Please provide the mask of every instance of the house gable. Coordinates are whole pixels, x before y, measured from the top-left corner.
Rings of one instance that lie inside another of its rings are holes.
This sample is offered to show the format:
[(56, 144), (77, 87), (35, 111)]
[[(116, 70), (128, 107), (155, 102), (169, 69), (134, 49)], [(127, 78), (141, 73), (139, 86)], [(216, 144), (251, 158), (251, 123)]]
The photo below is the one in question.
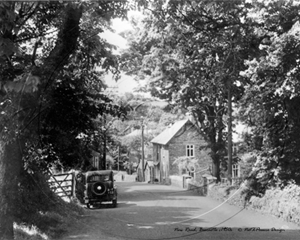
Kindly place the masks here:
[(192, 122), (188, 120), (184, 120), (174, 124), (175, 126), (167, 129), (151, 141), (153, 144), (153, 157), (154, 163), (159, 163), (160, 174), (161, 182), (163, 178), (167, 178), (171, 175), (180, 175), (181, 173), (176, 165), (173, 164), (176, 158), (185, 156), (197, 158), (198, 162), (201, 169), (207, 169), (211, 164), (211, 158), (203, 158), (203, 153), (201, 153), (201, 148), (208, 145), (204, 138), (202, 134), (198, 132), (196, 126)]
[[(198, 132), (195, 126), (190, 122), (185, 125), (185, 130), (182, 134), (178, 134), (168, 143), (169, 149), (169, 174), (174, 175), (181, 174), (177, 166), (173, 164), (176, 158), (185, 156), (189, 157), (193, 157), (197, 159), (199, 164), (203, 169), (208, 168), (212, 163), (206, 159), (202, 159), (201, 148), (208, 145), (204, 138), (202, 134)], [(192, 153), (192, 155), (188, 155)]]
[(170, 127), (167, 128), (161, 133), (153, 139), (152, 140), (151, 142), (157, 144), (163, 145), (167, 145), (171, 139), (179, 133), (184, 127), (188, 122), (191, 123), (187, 118), (186, 120), (182, 120), (175, 123)]

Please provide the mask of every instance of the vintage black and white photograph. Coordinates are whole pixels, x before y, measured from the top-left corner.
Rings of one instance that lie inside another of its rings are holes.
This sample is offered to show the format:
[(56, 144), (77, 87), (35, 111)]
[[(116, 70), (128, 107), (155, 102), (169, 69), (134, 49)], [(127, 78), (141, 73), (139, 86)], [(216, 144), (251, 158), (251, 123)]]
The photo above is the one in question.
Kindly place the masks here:
[(0, 240), (219, 240), (300, 239), (300, 0), (39, 0), (0, 0)]

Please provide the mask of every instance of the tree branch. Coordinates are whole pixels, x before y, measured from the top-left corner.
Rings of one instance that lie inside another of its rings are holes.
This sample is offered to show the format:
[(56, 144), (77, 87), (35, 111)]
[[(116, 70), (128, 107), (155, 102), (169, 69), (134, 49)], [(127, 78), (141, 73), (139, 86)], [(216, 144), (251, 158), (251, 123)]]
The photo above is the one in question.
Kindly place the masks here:
[[(25, 24), (28, 20), (29, 19), (31, 18), (38, 8), (40, 4), (39, 2), (34, 2), (31, 6), (27, 13), (28, 14), (26, 18), (19, 24), (18, 25), (19, 28)], [(32, 12), (31, 9), (32, 9), (35, 4), (36, 6)]]

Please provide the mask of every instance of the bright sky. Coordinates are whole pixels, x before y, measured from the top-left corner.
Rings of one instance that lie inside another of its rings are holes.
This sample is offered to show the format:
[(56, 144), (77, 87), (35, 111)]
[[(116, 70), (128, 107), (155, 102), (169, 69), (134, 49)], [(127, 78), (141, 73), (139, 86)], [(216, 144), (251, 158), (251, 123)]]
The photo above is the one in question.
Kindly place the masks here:
[[(115, 45), (119, 49), (115, 51), (118, 52), (118, 50), (127, 48), (127, 41), (123, 37), (118, 34), (123, 31), (132, 29), (132, 28), (129, 22), (119, 19), (114, 19), (112, 22), (112, 27), (115, 31), (116, 32), (106, 31), (104, 33), (100, 34), (100, 36), (106, 39), (109, 43)], [(111, 89), (109, 90), (112, 90), (117, 91), (121, 93), (128, 92), (133, 92), (135, 88), (139, 87), (138, 86), (137, 82), (131, 77), (124, 74), (122, 76), (117, 82), (113, 79), (111, 74), (108, 74), (105, 78), (106, 83)], [(129, 17), (139, 15), (142, 13), (134, 12), (129, 13)]]
[(122, 32), (123, 31), (132, 29), (131, 28), (131, 24), (126, 21), (119, 19), (114, 19), (112, 22), (112, 28), (115, 29), (115, 33), (114, 33), (110, 31), (106, 31), (100, 35), (104, 38), (110, 43), (115, 45), (121, 49), (123, 49), (127, 47), (127, 43), (126, 39), (125, 39), (118, 34)]

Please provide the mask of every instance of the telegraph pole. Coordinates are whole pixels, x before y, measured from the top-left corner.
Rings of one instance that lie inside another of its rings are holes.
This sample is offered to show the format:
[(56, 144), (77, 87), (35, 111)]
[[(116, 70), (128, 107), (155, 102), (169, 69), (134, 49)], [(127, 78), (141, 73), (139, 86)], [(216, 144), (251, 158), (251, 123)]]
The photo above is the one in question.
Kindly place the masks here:
[(228, 173), (227, 177), (229, 181), (230, 185), (232, 182), (232, 101), (231, 84), (230, 79), (227, 79), (228, 97)]
[(118, 145), (118, 171), (120, 171), (120, 166), (119, 168), (120, 164), (120, 142)]
[(106, 157), (107, 153), (106, 155), (107, 140), (106, 133), (107, 135), (106, 122), (106, 116), (104, 113), (103, 118), (103, 125), (105, 129), (105, 131), (103, 137), (104, 137), (103, 142), (103, 151), (102, 166), (101, 170), (106, 170)]
[(104, 145), (103, 149), (104, 149), (103, 153), (102, 166), (102, 170), (106, 170), (106, 132), (104, 135)]
[(141, 153), (142, 157), (141, 155), (142, 159), (142, 182), (146, 181), (145, 180), (144, 165), (144, 122), (142, 118), (142, 123), (141, 127), (142, 137), (141, 141), (142, 149), (142, 155)]

